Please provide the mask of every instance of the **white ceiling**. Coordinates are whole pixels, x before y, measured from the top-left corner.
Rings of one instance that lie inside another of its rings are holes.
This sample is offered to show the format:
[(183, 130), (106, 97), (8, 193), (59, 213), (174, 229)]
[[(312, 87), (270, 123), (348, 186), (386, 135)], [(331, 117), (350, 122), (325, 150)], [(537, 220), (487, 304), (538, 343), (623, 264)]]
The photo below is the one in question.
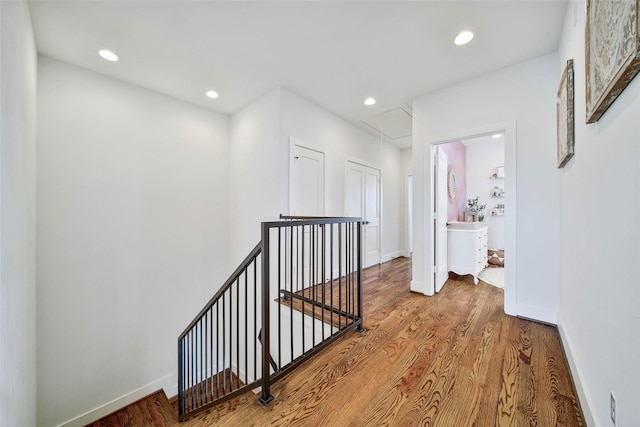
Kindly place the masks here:
[[(406, 119), (398, 109), (410, 105), (414, 97), (491, 71), (557, 50), (567, 2), (562, 0), (508, 1), (322, 1), (256, 2), (234, 1), (47, 1), (29, 1), (38, 51), (44, 55), (166, 94), (226, 114), (232, 114), (275, 87), (282, 86), (373, 133), (362, 121), (385, 123), (382, 113), (392, 111), (404, 124), (388, 119), (389, 133), (406, 134)], [(466, 46), (454, 46), (453, 39), (463, 29), (474, 31), (476, 37)], [(111, 49), (119, 55), (120, 61), (112, 64), (96, 55), (101, 47)], [(220, 97), (214, 100), (204, 97), (205, 90), (219, 91)], [(370, 95), (379, 101), (372, 107), (366, 107), (362, 102)], [(397, 138), (399, 146), (410, 144), (410, 138)]]

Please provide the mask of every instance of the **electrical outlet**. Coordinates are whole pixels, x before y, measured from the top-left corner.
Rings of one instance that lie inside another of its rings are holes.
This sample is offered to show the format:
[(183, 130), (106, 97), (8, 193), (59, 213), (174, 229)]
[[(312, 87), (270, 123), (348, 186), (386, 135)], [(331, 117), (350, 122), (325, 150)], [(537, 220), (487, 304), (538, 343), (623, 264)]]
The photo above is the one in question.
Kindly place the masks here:
[(617, 420), (618, 410), (615, 396), (614, 395), (612, 390), (610, 393), (610, 416), (614, 427), (618, 427)]

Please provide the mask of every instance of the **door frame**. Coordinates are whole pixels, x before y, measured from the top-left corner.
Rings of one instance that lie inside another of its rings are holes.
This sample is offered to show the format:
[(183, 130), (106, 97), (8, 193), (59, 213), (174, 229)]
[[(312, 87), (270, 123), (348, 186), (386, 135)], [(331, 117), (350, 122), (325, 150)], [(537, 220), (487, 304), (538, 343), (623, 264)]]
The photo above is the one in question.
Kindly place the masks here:
[(404, 230), (405, 234), (404, 247), (404, 256), (411, 259), (413, 251), (413, 216), (414, 218), (413, 209), (413, 189), (414, 183), (413, 181), (414, 177), (412, 172), (405, 174), (404, 187), (404, 191), (405, 203), (404, 201), (405, 211), (404, 217), (405, 225)]
[[(434, 260), (434, 292), (439, 292), (446, 282), (448, 274), (448, 240), (447, 227), (448, 219), (447, 215), (448, 211), (448, 196), (447, 191), (448, 165), (448, 157), (446, 153), (439, 145), (432, 145), (432, 164), (434, 180), (434, 184), (431, 191), (431, 197), (433, 197), (434, 210), (432, 214), (432, 219), (431, 223), (434, 229), (434, 252), (433, 256)], [(438, 201), (442, 196), (439, 191), (444, 191), (444, 196), (446, 200), (444, 210), (445, 217), (444, 220), (444, 236), (438, 234), (441, 229), (442, 219), (437, 213), (442, 213), (442, 206), (438, 206)], [(440, 178), (443, 172), (436, 168), (436, 162), (440, 167), (439, 163), (443, 154), (444, 156), (445, 165), (444, 178), (444, 182), (440, 182)], [(444, 245), (445, 247), (444, 254), (440, 253), (441, 245), (439, 239), (444, 239)], [(445, 270), (443, 273), (439, 268), (445, 265)], [(443, 263), (438, 254), (447, 261)], [(440, 286), (440, 280), (444, 280)], [(444, 190), (441, 186), (444, 185)]]
[[(378, 242), (379, 246), (378, 251), (379, 256), (377, 265), (381, 264), (383, 258), (382, 254), (383, 240), (384, 204), (383, 197), (384, 194), (383, 171), (382, 167), (376, 164), (372, 163), (353, 157), (347, 156), (345, 160), (345, 164), (344, 201), (344, 210), (346, 213), (347, 199), (347, 188), (346, 190), (347, 182), (346, 177), (348, 173), (350, 162), (376, 170), (379, 172), (380, 181), (379, 186), (379, 210), (380, 214), (379, 223), (379, 235)], [(364, 232), (362, 237), (364, 240)]]
[[(516, 315), (517, 297), (517, 249), (516, 242), (517, 222), (516, 218), (517, 186), (517, 146), (516, 121), (505, 121), (451, 132), (447, 134), (431, 138), (424, 143), (422, 155), (424, 170), (423, 182), (425, 194), (423, 198), (425, 218), (425, 224), (429, 221), (433, 223), (434, 206), (433, 201), (433, 185), (432, 180), (433, 174), (432, 147), (436, 145), (499, 133), (504, 133), (505, 153), (505, 213), (504, 217), (505, 225), (505, 252), (509, 258), (505, 265), (504, 309), (506, 314)], [(429, 226), (425, 226), (422, 238), (425, 252), (424, 273), (425, 282), (423, 289), (411, 289), (428, 295), (434, 295), (435, 289), (434, 274), (435, 270), (433, 245), (435, 237)]]
[(294, 172), (294, 166), (293, 151), (295, 146), (301, 147), (301, 148), (317, 152), (323, 155), (324, 159), (323, 182), (323, 186), (322, 193), (323, 191), (322, 210), (321, 215), (324, 216), (326, 211), (327, 198), (326, 183), (326, 153), (323, 148), (307, 141), (296, 137), (291, 136), (289, 139), (289, 151), (288, 155), (289, 159), (288, 199), (288, 211), (291, 216), (293, 209), (293, 200), (294, 198), (292, 194), (293, 188)]

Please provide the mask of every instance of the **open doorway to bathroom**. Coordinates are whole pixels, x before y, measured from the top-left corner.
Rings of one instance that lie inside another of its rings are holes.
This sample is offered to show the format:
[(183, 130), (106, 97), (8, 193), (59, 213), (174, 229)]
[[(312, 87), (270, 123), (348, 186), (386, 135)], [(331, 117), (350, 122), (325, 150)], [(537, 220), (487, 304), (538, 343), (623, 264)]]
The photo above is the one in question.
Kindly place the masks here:
[[(431, 145), (431, 167), (433, 182), (431, 199), (434, 206), (433, 239), (435, 275), (434, 279), (436, 292), (440, 289), (442, 281), (438, 274), (440, 264), (445, 260), (447, 271), (459, 275), (472, 275), (475, 283), (479, 280), (500, 288), (505, 288), (505, 250), (506, 246), (505, 237), (508, 229), (505, 225), (506, 203), (508, 196), (506, 186), (505, 132), (497, 130), (491, 133), (467, 137)], [(437, 171), (446, 167), (446, 175)], [(446, 159), (446, 166), (441, 165), (442, 158)], [(446, 215), (446, 222), (442, 221), (442, 215)], [(444, 213), (441, 208), (446, 205)]]
[(489, 284), (499, 287), (504, 289), (505, 225), (504, 221), (505, 205), (505, 175), (504, 170), (505, 156), (504, 133), (499, 133), (461, 140), (466, 150), (466, 166), (467, 202), (465, 206), (465, 211), (470, 203), (484, 208), (477, 218), (487, 227), (487, 261), (484, 268), (479, 274), (479, 278)]

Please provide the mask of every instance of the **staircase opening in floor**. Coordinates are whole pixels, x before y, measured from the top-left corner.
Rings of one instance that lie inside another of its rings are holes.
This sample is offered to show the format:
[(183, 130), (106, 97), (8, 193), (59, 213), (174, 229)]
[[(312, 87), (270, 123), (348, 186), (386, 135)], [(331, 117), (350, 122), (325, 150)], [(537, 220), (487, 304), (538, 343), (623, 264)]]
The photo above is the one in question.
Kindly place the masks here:
[(262, 239), (178, 338), (178, 407), (181, 420), (248, 391), (260, 388), (260, 403), (267, 406), (273, 399), (269, 387), (341, 335), (355, 329), (363, 332), (362, 297), (361, 218), (281, 217), (280, 221), (262, 223)]

